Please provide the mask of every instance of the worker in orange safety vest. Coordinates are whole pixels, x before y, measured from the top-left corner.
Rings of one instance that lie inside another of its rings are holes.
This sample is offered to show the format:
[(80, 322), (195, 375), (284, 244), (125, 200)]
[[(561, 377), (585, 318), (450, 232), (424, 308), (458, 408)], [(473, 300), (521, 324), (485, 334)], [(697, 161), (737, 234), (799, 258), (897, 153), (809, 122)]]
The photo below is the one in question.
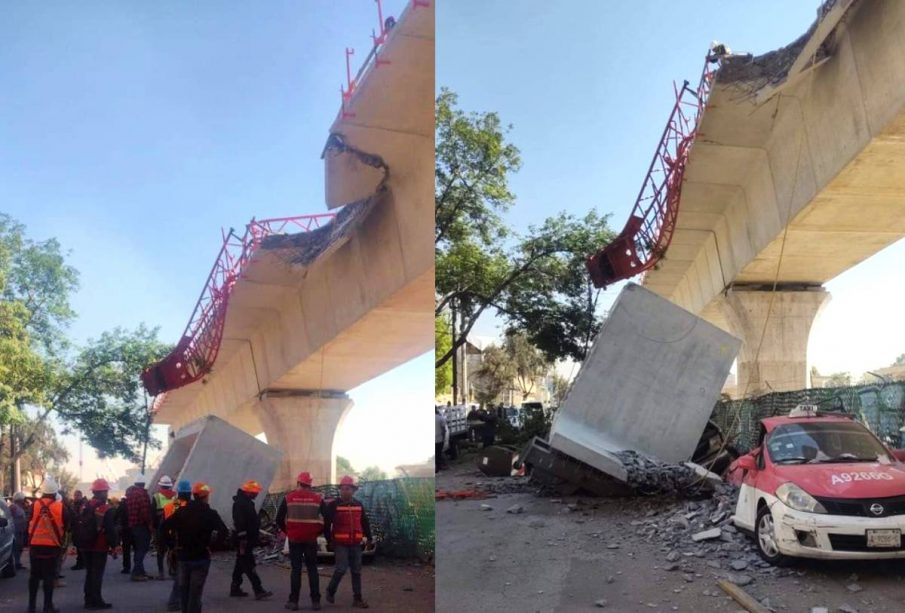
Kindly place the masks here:
[(53, 604), (53, 594), (57, 572), (57, 563), (60, 558), (65, 534), (70, 528), (72, 521), (71, 511), (57, 497), (59, 486), (54, 478), (46, 476), (42, 488), (42, 497), (35, 501), (32, 508), (32, 515), (29, 527), (30, 578), (28, 583), (29, 591), (29, 600), (28, 609), (29, 613), (35, 613), (38, 588), (43, 581), (44, 603), (44, 612), (57, 612)]
[(323, 531), (326, 511), (322, 496), (312, 490), (313, 480), (309, 472), (301, 472), (297, 477), (297, 488), (287, 493), (279, 507), (275, 523), (280, 530), (286, 533), (289, 546), (289, 555), (291, 564), (290, 581), (290, 596), (284, 608), (291, 610), (299, 610), (298, 604), (301, 587), (301, 572), (303, 561), (307, 571), (312, 610), (321, 610), (320, 601), (319, 580), (317, 564), (317, 539)]
[(362, 503), (353, 496), (358, 487), (351, 476), (343, 476), (340, 482), (340, 497), (331, 501), (326, 507), (325, 522), (325, 537), (332, 543), (335, 556), (335, 571), (327, 588), (326, 601), (332, 604), (339, 584), (347, 570), (351, 570), (353, 594), (353, 608), (370, 608), (362, 596), (361, 576), (363, 545), (372, 540), (370, 525)]

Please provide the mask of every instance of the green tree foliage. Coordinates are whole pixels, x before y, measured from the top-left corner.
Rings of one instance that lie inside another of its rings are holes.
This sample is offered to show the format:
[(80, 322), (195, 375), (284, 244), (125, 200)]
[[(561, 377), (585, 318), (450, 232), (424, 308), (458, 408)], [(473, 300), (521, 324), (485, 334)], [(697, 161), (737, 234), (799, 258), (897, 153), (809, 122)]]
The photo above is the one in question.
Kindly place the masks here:
[(501, 395), (509, 389), (516, 375), (516, 370), (514, 362), (504, 348), (494, 345), (490, 345), (483, 352), (481, 365), (474, 374), (473, 383), (475, 391), (475, 396), (479, 403), (486, 404), (496, 402)]
[(359, 481), (364, 482), (385, 480), (388, 478), (387, 473), (376, 466), (369, 466), (362, 470), (359, 476)]
[[(25, 227), (7, 215), (0, 214), (0, 333), (0, 427), (23, 421), (23, 407), (30, 406), (37, 410), (37, 423), (43, 423), (53, 413), (68, 431), (76, 430), (103, 456), (121, 456), (134, 460), (139, 457), (138, 450), (147, 436), (147, 416), (138, 376), (144, 367), (166, 354), (169, 348), (156, 340), (157, 331), (142, 326), (133, 331), (113, 330), (80, 348), (72, 345), (65, 332), (76, 315), (70, 304), (70, 297), (78, 287), (78, 272), (66, 262), (66, 256), (57, 240), (34, 241), (26, 236)], [(21, 439), (15, 457), (22, 458), (43, 435), (42, 430), (31, 424), (21, 430)]]
[(592, 212), (581, 218), (561, 213), (519, 236), (501, 218), (516, 201), (508, 185), (510, 175), (521, 167), (520, 151), (507, 141), (509, 128), (503, 126), (496, 113), (466, 113), (457, 108), (457, 96), (444, 88), (436, 100), (437, 132), (436, 161), (436, 316), (451, 310), (456, 313), (456, 328), (451, 347), (436, 359), (436, 367), (444, 366), (465, 340), (478, 319), (487, 312), (500, 314), (510, 330), (526, 332), (529, 340), (551, 360), (563, 357), (583, 358), (587, 343), (599, 323), (595, 315), (597, 292), (593, 289), (585, 272), (584, 259), (612, 238), (606, 219)]
[(346, 458), (342, 456), (336, 456), (336, 472), (338, 479), (345, 475), (355, 477), (359, 475), (353, 467), (350, 461)]
[(561, 406), (564, 399), (569, 390), (571, 383), (567, 378), (558, 373), (554, 372), (552, 376), (552, 401), (555, 407)]
[(901, 366), (905, 365), (905, 354), (900, 354), (895, 360), (891, 366)]
[(826, 383), (826, 387), (840, 387), (852, 385), (852, 377), (850, 373), (846, 372), (837, 372), (828, 376)]
[[(440, 313), (435, 318), (435, 359), (439, 359), (443, 355), (452, 347), (452, 339), (451, 326), (449, 316), (445, 313)], [(435, 369), (435, 395), (439, 396), (447, 392), (450, 388), (452, 384), (452, 364), (448, 362)]]
[(538, 380), (546, 374), (548, 367), (548, 362), (540, 351), (533, 345), (525, 332), (517, 331), (512, 331), (506, 335), (504, 342), (504, 349), (511, 362), (511, 367), (514, 372), (514, 380), (523, 395), (528, 396), (534, 391)]

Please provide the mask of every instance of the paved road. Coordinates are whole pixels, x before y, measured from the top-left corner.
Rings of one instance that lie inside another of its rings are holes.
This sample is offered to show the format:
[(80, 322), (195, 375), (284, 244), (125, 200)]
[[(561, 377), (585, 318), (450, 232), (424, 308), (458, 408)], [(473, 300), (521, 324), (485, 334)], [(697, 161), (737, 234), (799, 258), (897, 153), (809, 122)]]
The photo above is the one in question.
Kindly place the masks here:
[[(433, 568), (379, 559), (374, 563), (365, 566), (363, 572), (365, 598), (374, 610), (419, 613), (434, 610), (434, 585)], [(271, 600), (258, 602), (248, 598), (238, 599), (228, 597), (232, 560), (228, 555), (216, 555), (205, 587), (204, 604), (207, 611), (281, 611), (288, 595), (289, 581), (288, 569), (278, 565), (259, 565), (258, 569), (265, 587), (275, 593)], [(114, 604), (113, 611), (164, 611), (171, 584), (167, 581), (131, 582), (127, 575), (120, 574), (121, 566), (119, 561), (108, 560), (103, 593), (106, 600)], [(68, 570), (72, 563), (67, 563), (64, 573), (66, 586), (55, 591), (55, 603), (63, 612), (83, 610), (82, 588), (85, 572)], [(0, 580), (0, 610), (25, 611), (27, 607), (27, 571), (20, 571), (14, 579)], [(335, 605), (324, 604), (324, 611), (351, 611), (352, 596), (348, 574), (341, 584)], [(322, 593), (332, 572), (332, 565), (320, 567)], [(303, 596), (300, 603), (303, 610), (310, 610), (306, 580), (303, 574)], [(39, 592), (38, 604), (39, 610), (43, 599)], [(246, 579), (243, 587), (250, 592)], [(27, 551), (23, 561), (27, 565)]]
[[(670, 550), (657, 540), (637, 537), (632, 522), (661, 506), (658, 516), (671, 514), (671, 502), (640, 498), (617, 500), (571, 497), (562, 500), (543, 498), (519, 490), (512, 479), (487, 479), (467, 461), (439, 474), (436, 487), (449, 490), (467, 489), (482, 481), (501, 493), (485, 500), (437, 501), (437, 533), (437, 612), (448, 613), (466, 610), (472, 613), (593, 611), (598, 600), (607, 601), (603, 611), (662, 613), (677, 611), (692, 613), (741, 611), (719, 588), (716, 581), (727, 576), (727, 560), (721, 560), (719, 569), (709, 567), (707, 557), (682, 557), (680, 569), (669, 571), (666, 557)], [(905, 561), (851, 563), (804, 561), (782, 570), (750, 573), (754, 581), (744, 589), (759, 600), (765, 599), (776, 612), (810, 613), (812, 607), (827, 607), (830, 612), (889, 613), (905, 611)], [(516, 504), (524, 510), (519, 515), (505, 512)], [(481, 503), (493, 508), (483, 511)]]

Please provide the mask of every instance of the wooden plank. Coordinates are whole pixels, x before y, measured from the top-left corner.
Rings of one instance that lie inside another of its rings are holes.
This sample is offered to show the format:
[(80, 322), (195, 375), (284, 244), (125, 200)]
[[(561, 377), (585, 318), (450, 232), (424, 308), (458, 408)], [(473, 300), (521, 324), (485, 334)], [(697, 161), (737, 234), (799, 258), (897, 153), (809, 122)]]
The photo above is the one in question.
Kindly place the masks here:
[(740, 605), (751, 613), (770, 613), (770, 611), (736, 584), (724, 579), (719, 581), (718, 585)]

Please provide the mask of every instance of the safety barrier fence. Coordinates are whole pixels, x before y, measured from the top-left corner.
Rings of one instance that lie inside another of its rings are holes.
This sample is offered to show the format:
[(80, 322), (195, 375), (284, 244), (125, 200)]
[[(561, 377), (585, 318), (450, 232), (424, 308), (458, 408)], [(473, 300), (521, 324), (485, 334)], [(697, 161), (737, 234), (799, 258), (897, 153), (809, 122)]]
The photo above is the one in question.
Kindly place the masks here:
[(756, 445), (759, 432), (759, 423), (762, 418), (787, 414), (799, 404), (817, 405), (818, 411), (836, 411), (850, 414), (870, 428), (884, 443), (893, 448), (905, 448), (905, 438), (900, 430), (905, 424), (905, 382), (891, 382), (880, 385), (860, 385), (843, 387), (821, 388), (772, 393), (751, 399), (724, 401), (716, 404), (712, 417), (739, 451), (746, 452)]
[[(414, 558), (424, 561), (433, 560), (435, 547), (434, 478), (409, 478), (363, 482), (354, 496), (362, 502), (369, 519), (379, 554), (399, 558)], [(263, 522), (273, 521), (285, 493), (270, 493), (265, 499), (261, 512)], [(326, 497), (335, 497), (339, 495), (338, 485), (327, 485), (312, 488)]]

